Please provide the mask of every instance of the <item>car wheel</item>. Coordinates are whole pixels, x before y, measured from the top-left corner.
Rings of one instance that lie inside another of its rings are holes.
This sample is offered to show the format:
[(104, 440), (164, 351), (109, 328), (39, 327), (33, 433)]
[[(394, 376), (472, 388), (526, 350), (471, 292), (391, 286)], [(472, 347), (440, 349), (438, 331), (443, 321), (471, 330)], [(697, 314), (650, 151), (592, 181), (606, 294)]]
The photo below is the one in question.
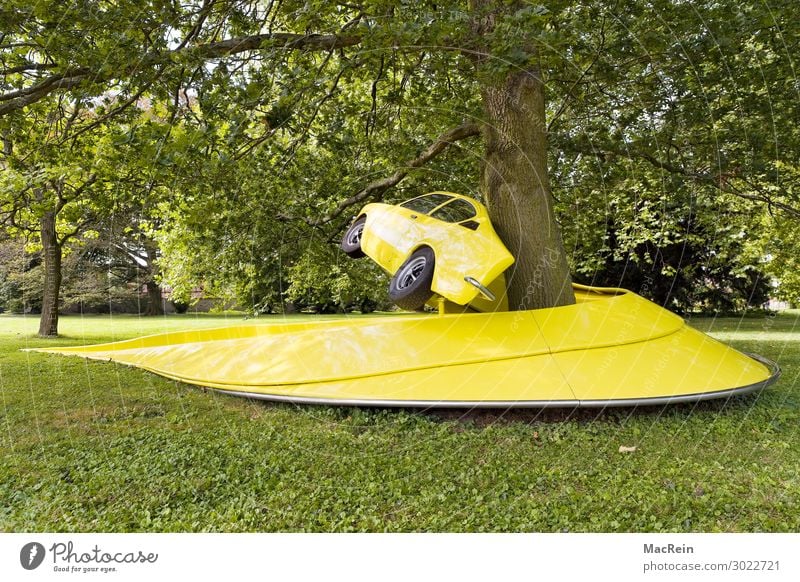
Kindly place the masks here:
[(360, 258), (365, 256), (365, 254), (361, 248), (361, 240), (366, 220), (366, 216), (362, 216), (352, 223), (352, 224), (345, 233), (342, 239), (341, 246), (342, 250), (351, 258)]
[(389, 285), (389, 296), (393, 302), (403, 309), (412, 311), (421, 308), (433, 295), (431, 288), (435, 263), (433, 250), (427, 247), (422, 247), (416, 251), (405, 261), (392, 278)]

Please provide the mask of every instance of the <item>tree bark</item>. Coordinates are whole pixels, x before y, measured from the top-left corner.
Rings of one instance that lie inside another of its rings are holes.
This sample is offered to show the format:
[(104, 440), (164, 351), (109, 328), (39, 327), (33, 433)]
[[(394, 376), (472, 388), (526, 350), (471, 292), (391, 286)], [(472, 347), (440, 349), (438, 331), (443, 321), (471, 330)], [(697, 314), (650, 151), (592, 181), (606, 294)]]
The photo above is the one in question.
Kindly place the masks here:
[(59, 297), (62, 274), (61, 273), (62, 247), (58, 239), (56, 231), (56, 212), (48, 211), (42, 216), (40, 233), (44, 259), (44, 288), (41, 317), (38, 335), (42, 337), (54, 337), (58, 336)]
[[(559, 225), (556, 221), (547, 168), (547, 138), (544, 85), (539, 66), (531, 66), (526, 69), (513, 68), (504, 77), (486, 81), (482, 89), (482, 99), (486, 123), (483, 128), (485, 151), (482, 185), (490, 216), (498, 234), (516, 260), (506, 274), (510, 310), (524, 310), (559, 306), (576, 303), (568, 264)], [(476, 27), (476, 33), (484, 33), (493, 27), (496, 14), (493, 0), (474, 2), (480, 8), (491, 7)], [(527, 47), (529, 54), (535, 54), (535, 48)]]
[(156, 281), (156, 277), (158, 273), (158, 267), (156, 263), (157, 251), (157, 247), (154, 241), (147, 237), (143, 237), (143, 244), (147, 258), (147, 269), (149, 278), (146, 283), (148, 298), (148, 304), (145, 313), (146, 316), (157, 316), (164, 315), (164, 304), (162, 296), (162, 290), (160, 286)]
[(164, 315), (164, 308), (161, 288), (155, 280), (151, 280), (146, 283), (148, 299), (147, 307), (144, 315), (149, 316), (157, 316)]

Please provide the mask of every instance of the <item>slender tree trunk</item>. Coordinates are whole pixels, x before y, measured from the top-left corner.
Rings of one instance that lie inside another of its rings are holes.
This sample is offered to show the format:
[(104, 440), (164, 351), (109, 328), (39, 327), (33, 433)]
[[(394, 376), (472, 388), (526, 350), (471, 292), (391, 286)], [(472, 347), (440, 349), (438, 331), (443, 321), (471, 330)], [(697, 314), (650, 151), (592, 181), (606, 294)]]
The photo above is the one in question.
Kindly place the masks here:
[(148, 304), (145, 313), (148, 316), (159, 316), (164, 314), (164, 304), (162, 296), (162, 290), (160, 286), (156, 281), (156, 277), (158, 273), (158, 267), (156, 263), (157, 253), (157, 247), (154, 241), (147, 237), (143, 237), (143, 244), (147, 257), (147, 266), (149, 278), (146, 284), (148, 297)]
[(56, 233), (56, 212), (50, 211), (45, 213), (41, 220), (41, 228), (40, 233), (44, 259), (44, 288), (42, 308), (38, 336), (43, 337), (54, 337), (58, 335), (59, 297), (62, 274), (61, 273), (62, 249)]
[[(510, 310), (523, 310), (567, 305), (575, 302), (569, 269), (560, 229), (555, 217), (547, 169), (547, 141), (544, 85), (537, 65), (526, 70), (513, 69), (502, 78), (487, 81), (481, 91), (486, 121), (483, 131), (486, 146), (483, 176), (483, 189), (491, 219), (498, 234), (515, 258), (515, 263), (506, 273)], [(476, 25), (476, 33), (481, 34), (491, 30), (498, 10), (517, 10), (519, 5), (508, 6), (491, 0), (476, 0), (473, 6), (484, 11), (482, 18)], [(535, 54), (535, 49), (528, 48), (529, 54)]]

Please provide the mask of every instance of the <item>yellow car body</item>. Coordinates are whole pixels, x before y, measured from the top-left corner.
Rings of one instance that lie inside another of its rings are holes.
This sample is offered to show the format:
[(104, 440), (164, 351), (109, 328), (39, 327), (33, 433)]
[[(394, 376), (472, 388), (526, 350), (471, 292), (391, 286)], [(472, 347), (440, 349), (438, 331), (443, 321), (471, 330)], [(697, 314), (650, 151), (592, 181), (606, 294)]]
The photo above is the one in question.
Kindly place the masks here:
[[(431, 290), (436, 294), (460, 306), (468, 305), (479, 311), (507, 311), (507, 302), (503, 273), (515, 260), (501, 241), (493, 228), (485, 206), (474, 199), (454, 193), (437, 191), (407, 201), (398, 205), (379, 203), (367, 204), (359, 213), (358, 218), (365, 216), (366, 220), (361, 238), (361, 250), (392, 276), (416, 250), (426, 246), (433, 250), (435, 261)], [(471, 279), (490, 291), (487, 298), (474, 283), (467, 282)]]

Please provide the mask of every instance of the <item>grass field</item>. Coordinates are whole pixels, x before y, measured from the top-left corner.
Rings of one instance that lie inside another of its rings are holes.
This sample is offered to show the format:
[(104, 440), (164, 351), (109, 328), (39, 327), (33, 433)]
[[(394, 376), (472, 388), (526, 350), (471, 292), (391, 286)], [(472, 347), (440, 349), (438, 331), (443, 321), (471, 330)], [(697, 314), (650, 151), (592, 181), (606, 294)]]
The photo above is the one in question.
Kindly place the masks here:
[[(741, 349), (758, 352), (779, 362), (784, 372), (779, 383), (759, 395), (695, 405), (601, 411), (454, 411), (437, 413), (287, 405), (249, 401), (203, 391), (124, 366), (28, 352), (19, 348), (94, 343), (171, 330), (241, 323), (241, 318), (178, 316), (148, 319), (127, 316), (63, 317), (59, 340), (36, 340), (37, 319), (0, 315), (0, 531), (783, 531), (800, 531), (800, 311), (771, 317), (693, 320), (692, 324)], [(634, 452), (620, 453), (619, 446), (637, 447)]]

